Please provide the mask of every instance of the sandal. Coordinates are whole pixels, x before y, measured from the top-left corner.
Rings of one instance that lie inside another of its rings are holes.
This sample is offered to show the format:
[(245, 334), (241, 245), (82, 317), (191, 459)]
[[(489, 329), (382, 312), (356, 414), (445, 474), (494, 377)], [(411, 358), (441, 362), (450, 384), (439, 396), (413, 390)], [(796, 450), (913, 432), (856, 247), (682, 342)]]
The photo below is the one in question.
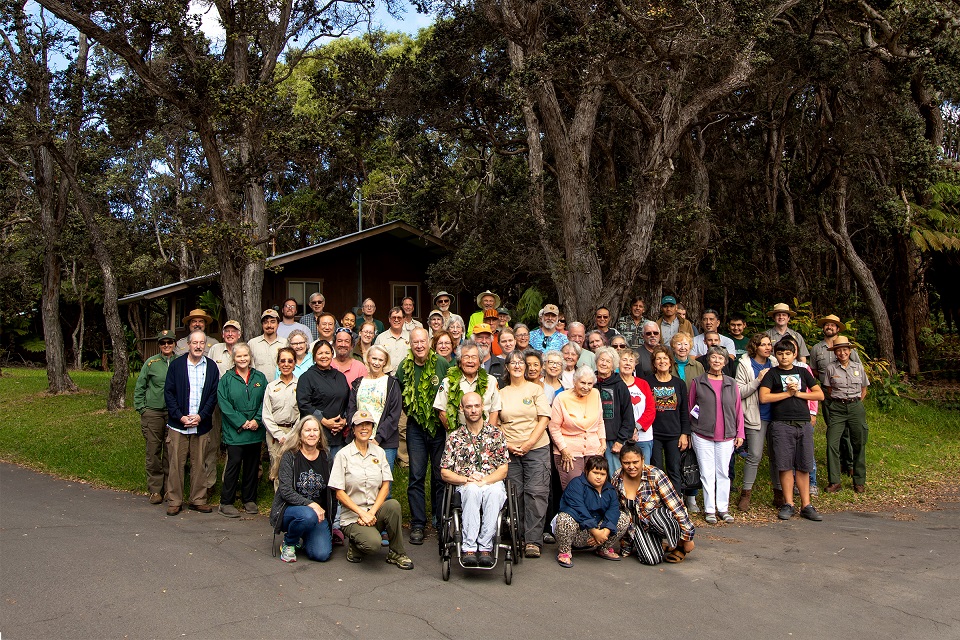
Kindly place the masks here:
[(670, 563), (680, 563), (684, 561), (687, 554), (682, 548), (678, 547), (673, 549), (668, 550), (664, 558), (665, 562)]
[(601, 558), (613, 561), (621, 561), (621, 556), (615, 551), (610, 547), (602, 547), (596, 551), (596, 555)]
[(572, 555), (569, 553), (561, 553), (557, 555), (557, 560), (560, 565), (566, 568), (572, 568), (573, 564)]

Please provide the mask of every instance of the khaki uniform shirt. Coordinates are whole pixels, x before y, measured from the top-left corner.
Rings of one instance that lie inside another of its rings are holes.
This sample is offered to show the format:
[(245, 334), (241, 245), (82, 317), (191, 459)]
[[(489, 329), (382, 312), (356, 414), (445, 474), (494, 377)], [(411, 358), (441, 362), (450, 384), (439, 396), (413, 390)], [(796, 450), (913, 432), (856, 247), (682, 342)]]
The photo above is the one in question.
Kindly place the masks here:
[[(496, 377), (488, 376), (487, 388), (483, 396), (483, 408), (485, 415), (484, 421), (488, 421), (492, 412), (499, 412), (502, 407), (501, 400)], [(433, 406), (435, 410), (447, 411), (449, 378), (444, 378), (438, 391)], [(465, 376), (461, 376), (460, 387), (464, 394), (470, 392), (476, 392), (479, 379), (479, 374), (472, 383), (468, 381)], [(465, 417), (461, 408), (458, 412), (457, 425), (451, 422), (451, 416), (446, 416), (451, 429), (456, 429), (458, 425), (465, 423)]]
[(277, 360), (279, 349), (287, 345), (287, 339), (278, 336), (274, 342), (268, 343), (262, 334), (248, 341), (248, 346), (250, 347), (254, 368), (263, 373), (266, 378), (268, 383), (276, 380), (277, 366)]
[[(826, 384), (826, 371), (829, 364), (837, 362), (837, 358), (833, 352), (829, 350), (826, 341), (821, 341), (815, 345), (810, 351), (810, 358), (808, 363), (812, 369), (816, 370), (821, 384)], [(856, 351), (852, 349), (850, 355), (850, 361), (856, 363), (860, 363), (861, 361)]]
[(228, 351), (226, 343), (218, 343), (209, 348), (208, 357), (212, 359), (217, 365), (221, 376), (228, 370), (233, 368), (234, 364), (232, 351)]
[[(369, 441), (366, 455), (361, 454), (355, 442), (351, 442), (338, 452), (334, 460), (329, 486), (334, 489), (343, 490), (357, 506), (363, 509), (371, 508), (375, 503), (383, 482), (394, 480), (383, 449)], [(341, 511), (341, 526), (355, 524), (358, 520), (358, 514), (352, 510), (344, 508)]]
[(838, 361), (827, 366), (824, 386), (830, 387), (830, 399), (844, 400), (857, 399), (861, 397), (863, 388), (868, 387), (870, 383), (863, 368), (862, 364), (850, 361), (845, 368)]
[[(267, 385), (263, 403), (262, 418), (267, 431), (267, 438), (275, 441), (287, 435), (300, 417), (299, 409), (296, 398), (297, 382), (296, 377), (288, 384), (283, 382), (279, 377)], [(279, 425), (286, 425), (285, 429)]]
[(384, 370), (388, 373), (394, 373), (401, 362), (406, 357), (410, 350), (409, 333), (402, 330), (399, 338), (393, 335), (392, 331), (388, 330), (379, 334), (375, 340), (374, 344), (383, 348), (387, 351), (390, 357), (390, 361), (389, 368)]

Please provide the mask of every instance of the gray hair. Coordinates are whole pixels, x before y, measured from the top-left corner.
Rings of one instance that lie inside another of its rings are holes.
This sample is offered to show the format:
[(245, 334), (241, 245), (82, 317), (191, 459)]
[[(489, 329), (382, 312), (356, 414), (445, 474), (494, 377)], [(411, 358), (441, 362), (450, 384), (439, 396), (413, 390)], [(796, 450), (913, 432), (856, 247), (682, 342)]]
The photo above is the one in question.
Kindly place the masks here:
[(576, 321), (574, 321), (567, 324), (567, 328), (568, 332), (571, 328), (583, 328), (585, 332), (586, 331), (586, 327), (583, 323)]
[(460, 346), (460, 351), (461, 355), (465, 350), (470, 349), (476, 349), (479, 355), (480, 347), (474, 340), (468, 339), (463, 341)]
[(561, 355), (568, 347), (573, 349), (576, 355), (579, 357), (581, 353), (582, 349), (580, 345), (574, 342), (569, 342), (561, 347)]
[(204, 342), (206, 344), (207, 335), (206, 334), (203, 330), (197, 330), (190, 332), (187, 337), (187, 339), (188, 345), (191, 341), (191, 338), (196, 334), (201, 334), (199, 335), (203, 336)]
[(587, 366), (583, 366), (575, 370), (573, 377), (573, 380), (575, 383), (583, 379), (589, 378), (590, 382), (595, 383), (597, 378), (595, 373), (591, 367)]
[(552, 356), (560, 357), (562, 362), (562, 355), (561, 351), (555, 350), (548, 350), (542, 354), (542, 360), (544, 363)]
[(649, 326), (651, 325), (659, 330), (659, 324), (656, 322), (651, 320), (644, 323), (641, 329), (644, 330)]
[(610, 357), (613, 364), (613, 370), (616, 371), (619, 367), (620, 359), (618, 351), (611, 347), (604, 346), (599, 348), (594, 352), (595, 356), (595, 360), (598, 359), (602, 356), (606, 356)]
[(365, 363), (369, 364), (369, 358), (371, 354), (375, 351), (379, 352), (383, 355), (385, 359), (384, 368), (385, 370), (390, 367), (391, 361), (390, 355), (388, 351), (382, 347), (378, 345), (372, 345), (368, 350), (365, 358), (367, 362)]
[(595, 334), (600, 336), (603, 344), (607, 346), (608, 342), (605, 336), (601, 331), (597, 330), (590, 330), (585, 336), (585, 343), (589, 346), (590, 337)]
[(710, 346), (707, 350), (705, 355), (709, 357), (711, 355), (717, 354), (722, 355), (725, 359), (729, 358), (729, 353), (725, 347), (719, 346)]
[(288, 344), (294, 337), (299, 336), (303, 338), (308, 345), (312, 341), (312, 337), (308, 336), (303, 330), (299, 329), (295, 329), (288, 334), (287, 339)]
[(456, 318), (452, 318), (449, 322), (447, 326), (448, 331), (451, 326), (456, 325), (460, 327), (461, 331), (465, 331), (465, 327), (463, 322)]
[(526, 324), (522, 323), (515, 323), (513, 327), (513, 328), (515, 334), (516, 330), (521, 328), (526, 329), (529, 334), (530, 330), (529, 328)]

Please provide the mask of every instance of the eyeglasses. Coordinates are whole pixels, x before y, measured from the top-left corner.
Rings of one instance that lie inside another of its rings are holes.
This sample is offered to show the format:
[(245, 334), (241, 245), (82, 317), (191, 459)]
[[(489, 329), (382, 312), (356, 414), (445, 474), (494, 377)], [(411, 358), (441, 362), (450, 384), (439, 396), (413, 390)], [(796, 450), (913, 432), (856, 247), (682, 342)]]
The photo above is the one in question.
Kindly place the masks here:
[(158, 345), (162, 347), (163, 346), (167, 346), (176, 344), (175, 343), (175, 342), (171, 340), (167, 340), (169, 341), (162, 341), (158, 342)]
[(596, 316), (597, 319), (607, 319), (611, 316), (607, 315), (604, 315), (598, 314)]
[(293, 347), (304, 346), (307, 344), (305, 341), (297, 341), (295, 342), (291, 341), (290, 343), (289, 341), (289, 346)]
[(442, 299), (438, 299), (437, 302), (436, 300), (437, 304), (448, 304), (452, 301), (450, 299), (444, 298)]

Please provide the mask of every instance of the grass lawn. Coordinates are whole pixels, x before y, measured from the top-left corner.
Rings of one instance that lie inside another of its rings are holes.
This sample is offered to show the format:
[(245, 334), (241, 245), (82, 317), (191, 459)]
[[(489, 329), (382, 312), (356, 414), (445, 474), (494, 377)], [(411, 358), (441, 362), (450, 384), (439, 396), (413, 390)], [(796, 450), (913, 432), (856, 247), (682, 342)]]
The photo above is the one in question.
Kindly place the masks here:
[[(144, 453), (138, 415), (132, 408), (112, 415), (104, 410), (109, 382), (108, 373), (89, 371), (71, 373), (83, 393), (67, 396), (49, 396), (44, 393), (47, 383), (44, 369), (6, 368), (0, 381), (0, 458), (61, 477), (85, 481), (97, 485), (145, 493)], [(848, 477), (842, 491), (836, 494), (821, 493), (815, 504), (824, 511), (848, 509), (871, 510), (922, 507), (955, 488), (960, 469), (960, 414), (933, 405), (905, 402), (883, 413), (868, 399), (869, 440), (867, 453), (868, 487), (866, 494), (854, 494)], [(762, 461), (754, 493), (754, 505), (746, 520), (768, 520), (773, 516), (766, 458)], [(815, 437), (819, 487), (827, 485), (825, 450), (825, 426), (820, 421)], [(410, 518), (406, 502), (407, 471), (398, 467), (393, 495), (403, 504), (406, 519)], [(265, 473), (258, 495), (261, 509), (268, 509), (274, 493)], [(127, 404), (132, 407), (133, 377), (129, 378)], [(738, 464), (738, 487), (743, 464)]]

